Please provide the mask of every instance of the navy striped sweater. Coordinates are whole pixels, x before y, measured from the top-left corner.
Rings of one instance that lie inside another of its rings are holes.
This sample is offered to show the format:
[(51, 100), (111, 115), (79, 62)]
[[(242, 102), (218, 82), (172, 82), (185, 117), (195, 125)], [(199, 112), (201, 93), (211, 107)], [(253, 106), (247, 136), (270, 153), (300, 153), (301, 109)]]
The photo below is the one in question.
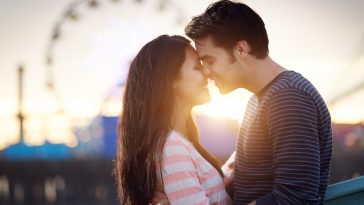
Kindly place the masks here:
[(331, 118), (325, 102), (312, 84), (301, 75), (293, 71), (285, 71), (280, 74), (259, 93), (252, 96), (248, 105), (240, 130), (238, 139), (234, 179), (234, 204), (246, 204), (256, 200), (258, 205), (281, 204), (322, 204), (329, 179), (332, 143)]

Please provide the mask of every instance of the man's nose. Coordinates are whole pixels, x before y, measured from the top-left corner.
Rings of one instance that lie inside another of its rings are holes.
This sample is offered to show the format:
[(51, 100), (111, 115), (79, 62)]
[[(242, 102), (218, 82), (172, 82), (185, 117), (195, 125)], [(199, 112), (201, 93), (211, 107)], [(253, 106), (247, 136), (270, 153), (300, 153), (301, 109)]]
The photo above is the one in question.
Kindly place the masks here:
[(210, 78), (212, 73), (212, 70), (206, 66), (205, 67), (204, 65), (202, 70), (205, 77), (206, 78)]

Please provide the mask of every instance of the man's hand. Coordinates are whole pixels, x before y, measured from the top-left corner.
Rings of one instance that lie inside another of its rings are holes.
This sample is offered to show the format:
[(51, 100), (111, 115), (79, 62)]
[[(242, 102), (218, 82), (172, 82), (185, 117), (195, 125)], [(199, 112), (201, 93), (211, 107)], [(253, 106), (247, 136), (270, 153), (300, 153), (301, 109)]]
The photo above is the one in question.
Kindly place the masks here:
[(229, 158), (221, 168), (224, 174), (224, 179), (223, 177), (225, 187), (226, 187), (230, 186), (233, 181), (233, 177), (235, 165), (235, 157), (236, 151), (234, 151)]

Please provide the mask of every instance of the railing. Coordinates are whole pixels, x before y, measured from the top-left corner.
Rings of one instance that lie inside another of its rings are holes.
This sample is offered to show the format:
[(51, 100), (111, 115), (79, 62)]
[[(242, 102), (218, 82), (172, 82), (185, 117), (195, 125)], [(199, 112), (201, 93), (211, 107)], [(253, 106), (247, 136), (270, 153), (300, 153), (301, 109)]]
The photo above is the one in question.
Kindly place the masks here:
[(364, 176), (349, 180), (330, 185), (327, 190), (326, 194), (325, 205), (357, 205), (364, 204)]

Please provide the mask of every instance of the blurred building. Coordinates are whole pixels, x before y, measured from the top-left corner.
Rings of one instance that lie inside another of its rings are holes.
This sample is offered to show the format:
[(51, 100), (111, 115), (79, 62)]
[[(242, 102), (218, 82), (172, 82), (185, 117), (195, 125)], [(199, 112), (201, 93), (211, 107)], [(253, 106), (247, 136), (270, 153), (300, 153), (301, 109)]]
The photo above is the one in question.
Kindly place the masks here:
[[(100, 117), (94, 119), (87, 128), (75, 130), (76, 136), (80, 139), (78, 144), (74, 149), (61, 144), (54, 144), (46, 143), (41, 146), (29, 147), (22, 142), (9, 147), (1, 152), (0, 171), (0, 203), (5, 204), (66, 204), (70, 205), (77, 204), (117, 204), (115, 182), (112, 173), (116, 150), (117, 128), (118, 117)], [(331, 183), (353, 178), (364, 174), (364, 125), (353, 125), (333, 124), (334, 139)], [(228, 118), (215, 118), (204, 116), (195, 116), (199, 129), (202, 143), (223, 162), (234, 151), (239, 125), (236, 120), (232, 120)]]

